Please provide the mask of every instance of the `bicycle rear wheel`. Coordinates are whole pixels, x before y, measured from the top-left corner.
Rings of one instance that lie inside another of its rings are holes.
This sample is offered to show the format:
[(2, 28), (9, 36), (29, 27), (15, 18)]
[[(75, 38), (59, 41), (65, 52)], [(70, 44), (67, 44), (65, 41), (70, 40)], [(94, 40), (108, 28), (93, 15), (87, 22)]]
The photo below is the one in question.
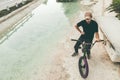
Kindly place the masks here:
[(86, 57), (82, 56), (84, 57), (80, 57), (78, 65), (80, 74), (83, 78), (87, 78), (89, 71), (88, 63)]

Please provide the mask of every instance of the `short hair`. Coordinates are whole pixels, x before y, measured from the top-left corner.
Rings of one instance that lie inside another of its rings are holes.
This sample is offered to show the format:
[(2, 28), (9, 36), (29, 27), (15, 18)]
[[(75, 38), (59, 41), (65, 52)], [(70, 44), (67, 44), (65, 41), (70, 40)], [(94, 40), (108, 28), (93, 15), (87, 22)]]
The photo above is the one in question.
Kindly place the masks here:
[(85, 12), (85, 15), (83, 16), (90, 16), (92, 19), (92, 13), (90, 12)]

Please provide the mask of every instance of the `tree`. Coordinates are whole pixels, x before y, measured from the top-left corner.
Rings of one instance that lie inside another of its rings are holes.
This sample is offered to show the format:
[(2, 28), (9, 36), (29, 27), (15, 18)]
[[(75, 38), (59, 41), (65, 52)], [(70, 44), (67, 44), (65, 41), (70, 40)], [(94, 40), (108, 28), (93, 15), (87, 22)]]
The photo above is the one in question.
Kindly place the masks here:
[(112, 4), (108, 7), (108, 10), (110, 10), (110, 12), (116, 12), (117, 13), (116, 18), (117, 16), (120, 20), (120, 0), (113, 0)]

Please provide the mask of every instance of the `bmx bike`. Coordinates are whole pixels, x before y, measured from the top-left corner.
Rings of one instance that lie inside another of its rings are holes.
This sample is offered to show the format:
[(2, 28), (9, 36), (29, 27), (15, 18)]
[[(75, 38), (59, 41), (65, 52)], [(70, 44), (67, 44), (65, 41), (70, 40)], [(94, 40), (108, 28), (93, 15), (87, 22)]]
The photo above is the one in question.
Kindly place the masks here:
[[(82, 49), (83, 56), (80, 57), (79, 60), (78, 64), (79, 70), (81, 77), (86, 78), (87, 78), (88, 74), (89, 74), (89, 68), (87, 59), (86, 55), (88, 55), (87, 51), (88, 53), (87, 49), (88, 50), (87, 46), (91, 45), (91, 48), (90, 49), (94, 46), (96, 42), (101, 42), (105, 40), (99, 40), (101, 41), (96, 41), (93, 43), (89, 43), (83, 42), (81, 47), (78, 48)], [(80, 40), (72, 39), (70, 40), (73, 41), (78, 41)]]

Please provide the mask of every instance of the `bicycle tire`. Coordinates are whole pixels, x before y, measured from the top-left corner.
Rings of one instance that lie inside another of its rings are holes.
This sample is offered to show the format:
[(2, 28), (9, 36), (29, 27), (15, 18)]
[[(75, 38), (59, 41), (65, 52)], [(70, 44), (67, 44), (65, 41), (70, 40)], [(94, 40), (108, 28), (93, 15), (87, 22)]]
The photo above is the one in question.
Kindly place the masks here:
[[(83, 78), (87, 78), (89, 71), (88, 62), (87, 61), (87, 57), (86, 59), (83, 55), (83, 57), (80, 57), (78, 65), (80, 74)], [(85, 74), (83, 71), (83, 67), (85, 69)], [(82, 66), (82, 60), (84, 62)], [(83, 65), (84, 65), (85, 66), (83, 66)]]

